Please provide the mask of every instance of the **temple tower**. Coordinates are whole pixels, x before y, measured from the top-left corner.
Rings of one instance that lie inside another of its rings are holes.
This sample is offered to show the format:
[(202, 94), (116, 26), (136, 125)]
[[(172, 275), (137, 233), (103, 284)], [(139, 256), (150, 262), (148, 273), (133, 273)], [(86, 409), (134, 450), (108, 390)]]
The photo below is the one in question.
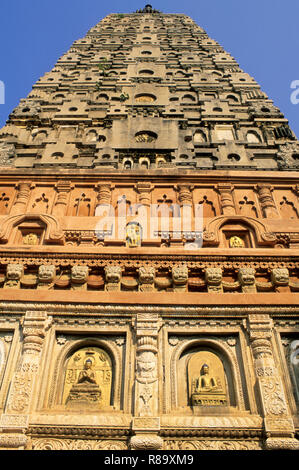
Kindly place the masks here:
[(248, 74), (241, 70), (235, 59), (190, 18), (182, 14), (165, 14), (148, 6), (134, 13), (108, 15), (73, 45), (37, 83), (11, 114), (0, 132), (0, 295), (0, 448), (17, 449), (221, 450), (298, 449), (299, 408), (299, 187), (298, 183), (299, 143), (285, 117)]

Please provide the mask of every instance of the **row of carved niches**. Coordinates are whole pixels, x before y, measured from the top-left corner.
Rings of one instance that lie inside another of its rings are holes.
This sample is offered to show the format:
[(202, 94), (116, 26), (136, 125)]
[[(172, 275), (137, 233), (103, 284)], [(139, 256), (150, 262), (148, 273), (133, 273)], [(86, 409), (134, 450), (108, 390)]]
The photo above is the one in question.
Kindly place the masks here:
[[(81, 339), (58, 334), (55, 348), (54, 359), (49, 373), (51, 382), (50, 395), (45, 401), (50, 408), (56, 407), (71, 411), (105, 411), (119, 408), (124, 399), (121, 395), (130, 389), (124, 386), (124, 380), (129, 379), (129, 368), (123, 369), (126, 351), (126, 342), (125, 337), (116, 337), (112, 336), (108, 339), (99, 337)], [(241, 357), (237, 337), (203, 337), (181, 338), (170, 336), (169, 341), (171, 352), (171, 362), (167, 380), (171, 382), (170, 388), (172, 392), (171, 407), (177, 409), (187, 407), (195, 413), (210, 412), (211, 408), (227, 412), (233, 407), (244, 410), (248, 405), (244, 399), (244, 392), (240, 377), (243, 372), (243, 365), (238, 363)], [(136, 358), (136, 365), (139, 376), (149, 381), (156, 377), (158, 364), (154, 353), (142, 351)]]
[(157, 269), (153, 266), (145, 265), (138, 268), (124, 268), (118, 264), (108, 265), (103, 268), (88, 267), (87, 265), (57, 266), (50, 264), (46, 264), (39, 266), (29, 266), (25, 267), (21, 264), (12, 263), (2, 267), (0, 274), (0, 287), (6, 289), (32, 289), (55, 290), (98, 291), (166, 292), (189, 292), (230, 293), (235, 292), (244, 293), (267, 292), (299, 292), (299, 274), (297, 269), (290, 270), (284, 267), (268, 269), (262, 268), (241, 267), (237, 269), (216, 267), (211, 267), (204, 269), (188, 268), (186, 264), (174, 264), (171, 268)]
[[(61, 181), (54, 186), (37, 184), (25, 181), (12, 186), (2, 186), (0, 190), (0, 215), (18, 214), (23, 213), (57, 215), (81, 217), (95, 216), (99, 207), (109, 204), (116, 215), (121, 211), (130, 215), (137, 211), (137, 205), (154, 206), (161, 210), (167, 210), (170, 218), (179, 216), (184, 204), (191, 208), (191, 217), (196, 217), (197, 206), (202, 206), (203, 216), (206, 220), (222, 215), (236, 215), (243, 217), (297, 220), (299, 215), (299, 205), (298, 201), (299, 189), (298, 185), (290, 186), (272, 186), (268, 184), (258, 184), (254, 186), (225, 183), (201, 187), (193, 184), (181, 183), (167, 187), (158, 185), (148, 181), (124, 187), (118, 185), (111, 182), (77, 186), (69, 181)], [(135, 161), (133, 157), (124, 158), (124, 162), (131, 163)], [(147, 157), (142, 157), (145, 163), (150, 159)], [(165, 160), (166, 156), (160, 155), (160, 159)]]

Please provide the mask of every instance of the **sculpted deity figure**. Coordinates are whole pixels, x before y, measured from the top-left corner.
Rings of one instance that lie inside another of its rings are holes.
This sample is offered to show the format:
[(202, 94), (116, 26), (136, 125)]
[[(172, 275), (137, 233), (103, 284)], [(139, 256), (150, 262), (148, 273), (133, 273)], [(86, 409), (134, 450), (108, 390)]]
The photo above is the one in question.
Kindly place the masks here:
[(97, 383), (95, 375), (92, 369), (92, 360), (88, 358), (84, 364), (84, 368), (79, 374), (78, 378), (77, 383), (73, 385), (67, 398), (66, 404), (67, 408), (71, 408), (82, 407), (86, 408), (95, 407), (99, 407), (101, 399), (102, 393), (100, 388)]
[(38, 236), (34, 233), (29, 233), (23, 237), (23, 244), (28, 245), (37, 245), (39, 241)]
[(201, 368), (199, 377), (195, 377), (192, 381), (191, 402), (193, 406), (214, 406), (225, 405), (227, 402), (226, 394), (223, 388), (219, 377), (215, 377), (210, 374), (210, 368), (208, 364), (204, 363)]
[(245, 243), (244, 242), (240, 237), (236, 236), (232, 236), (229, 241), (229, 246), (232, 248), (243, 248), (245, 247)]
[(127, 224), (126, 231), (126, 246), (131, 248), (141, 246), (142, 233), (140, 225), (136, 222), (130, 222)]
[(208, 365), (204, 363), (201, 369), (201, 376), (196, 379), (195, 380), (195, 387), (194, 392), (202, 392), (200, 391), (208, 392), (212, 391), (216, 389), (222, 391), (222, 387), (217, 384), (217, 379), (210, 375), (210, 370)]
[(87, 359), (84, 366), (84, 370), (82, 370), (79, 374), (79, 375), (77, 383), (80, 384), (85, 383), (89, 383), (96, 384), (95, 374), (94, 373), (91, 368), (92, 366), (92, 361), (89, 359)]

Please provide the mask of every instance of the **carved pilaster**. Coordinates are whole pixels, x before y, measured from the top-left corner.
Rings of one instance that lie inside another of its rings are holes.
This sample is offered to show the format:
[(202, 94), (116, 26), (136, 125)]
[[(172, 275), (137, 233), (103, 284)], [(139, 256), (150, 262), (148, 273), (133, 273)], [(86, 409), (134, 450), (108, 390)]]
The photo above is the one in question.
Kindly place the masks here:
[(221, 183), (223, 184), (218, 184), (216, 188), (218, 191), (220, 195), (220, 202), (222, 213), (225, 215), (235, 215), (236, 211), (232, 193), (233, 189), (233, 186), (229, 184)]
[(157, 343), (159, 323), (157, 314), (137, 314), (135, 327), (137, 347), (136, 352), (135, 387), (135, 417), (133, 420), (133, 429), (135, 433), (131, 440), (131, 449), (140, 450), (156, 450), (161, 448), (163, 444), (162, 440), (157, 434), (160, 428), (158, 416), (158, 381), (157, 358), (158, 347)]
[(53, 215), (58, 216), (64, 216), (66, 212), (68, 201), (69, 194), (72, 188), (71, 183), (68, 181), (59, 181), (56, 185), (55, 187), (57, 192), (57, 196), (55, 204), (53, 210)]
[(295, 448), (299, 449), (299, 442), (294, 437), (295, 430), (291, 416), (289, 412), (283, 387), (283, 383), (275, 364), (271, 343), (273, 323), (269, 315), (250, 315), (248, 321), (249, 330), (252, 352), (253, 352), (255, 369), (257, 383), (261, 401), (265, 428), (267, 438), (266, 443), (266, 447), (270, 449), (275, 448), (288, 449)]
[(35, 312), (27, 311), (24, 318), (23, 325), (23, 348), (21, 361), (19, 366), (11, 381), (11, 385), (5, 408), (5, 414), (2, 415), (0, 422), (2, 430), (10, 433), (4, 441), (0, 441), (0, 446), (5, 448), (10, 447), (15, 448), (24, 447), (26, 444), (26, 438), (23, 433), (28, 424), (28, 417), (33, 396), (34, 387), (38, 374), (40, 359), (40, 355), (43, 345), (46, 329), (48, 324), (46, 312)]
[(138, 203), (141, 204), (146, 207), (150, 207), (151, 201), (151, 193), (154, 188), (154, 187), (151, 183), (147, 182), (138, 182), (135, 188), (138, 194)]
[(261, 185), (257, 185), (256, 189), (258, 194), (259, 200), (262, 210), (264, 217), (269, 218), (278, 218), (279, 216), (278, 212), (276, 208), (274, 200), (272, 194), (272, 188), (270, 185), (262, 184)]
[(112, 186), (110, 183), (106, 183), (104, 184), (100, 184), (95, 188), (98, 190), (97, 199), (97, 206), (108, 205), (110, 205), (111, 201), (112, 190)]
[(16, 186), (17, 193), (15, 202), (11, 210), (11, 215), (13, 215), (22, 214), (26, 212), (26, 209), (30, 195), (31, 187), (32, 183), (27, 181), (28, 182), (19, 182)]
[(179, 184), (176, 189), (177, 189), (178, 193), (178, 199), (180, 206), (187, 205), (191, 206), (193, 202), (192, 196), (192, 192), (194, 188), (195, 187), (185, 184)]

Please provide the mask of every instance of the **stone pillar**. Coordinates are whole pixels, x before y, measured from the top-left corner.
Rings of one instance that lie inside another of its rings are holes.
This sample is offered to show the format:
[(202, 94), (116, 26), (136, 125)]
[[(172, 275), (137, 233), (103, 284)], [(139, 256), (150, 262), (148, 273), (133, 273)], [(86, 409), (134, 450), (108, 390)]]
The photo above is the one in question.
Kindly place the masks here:
[(72, 188), (71, 183), (68, 181), (59, 181), (56, 185), (55, 187), (57, 192), (57, 196), (53, 210), (53, 215), (56, 216), (63, 216), (65, 215), (68, 203), (68, 196)]
[(37, 378), (39, 369), (40, 357), (45, 335), (47, 316), (47, 312), (33, 311), (28, 311), (25, 315), (23, 323), (23, 344), (22, 357), (19, 366), (12, 379), (4, 413), (1, 417), (0, 422), (0, 427), (2, 430), (0, 441), (0, 448), (24, 448), (28, 442), (25, 433), (28, 424), (35, 382)]
[(154, 186), (149, 182), (138, 182), (135, 188), (138, 194), (138, 204), (142, 204), (146, 207), (150, 207), (151, 203), (151, 193), (154, 188)]
[(28, 182), (19, 182), (16, 186), (17, 192), (16, 199), (13, 206), (12, 207), (11, 211), (11, 215), (23, 214), (26, 213), (26, 210), (30, 194), (31, 188), (31, 184), (33, 183), (26, 181)]
[(259, 200), (262, 210), (263, 214), (265, 218), (270, 218), (275, 219), (279, 218), (279, 215), (277, 210), (275, 204), (272, 194), (272, 188), (270, 185), (262, 184), (261, 185), (257, 185), (256, 189), (257, 189)]
[(229, 184), (222, 183), (217, 185), (217, 189), (220, 195), (220, 202), (222, 213), (225, 215), (236, 215), (236, 211), (232, 193), (233, 189), (233, 186)]
[(264, 419), (264, 424), (266, 435), (266, 449), (272, 450), (273, 449), (299, 449), (299, 442), (294, 438), (295, 432), (293, 421), (289, 411), (283, 387), (282, 379), (275, 364), (271, 342), (273, 326), (273, 322), (269, 315), (249, 314), (248, 322), (252, 353), (253, 353), (256, 378)]
[(111, 202), (112, 185), (109, 183), (103, 183), (105, 184), (100, 184), (95, 188), (98, 190), (97, 199), (97, 207), (100, 206), (109, 206)]
[(136, 351), (136, 357), (134, 411), (134, 416), (132, 424), (132, 429), (135, 434), (131, 439), (130, 446), (132, 450), (158, 450), (162, 448), (163, 441), (158, 435), (160, 428), (160, 420), (158, 416), (158, 403), (159, 399), (158, 380), (157, 357), (158, 347), (157, 342), (159, 325), (157, 314), (141, 314), (137, 314), (135, 327), (137, 348)]

